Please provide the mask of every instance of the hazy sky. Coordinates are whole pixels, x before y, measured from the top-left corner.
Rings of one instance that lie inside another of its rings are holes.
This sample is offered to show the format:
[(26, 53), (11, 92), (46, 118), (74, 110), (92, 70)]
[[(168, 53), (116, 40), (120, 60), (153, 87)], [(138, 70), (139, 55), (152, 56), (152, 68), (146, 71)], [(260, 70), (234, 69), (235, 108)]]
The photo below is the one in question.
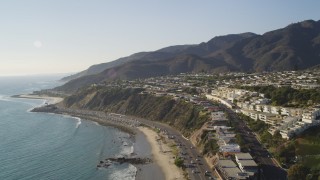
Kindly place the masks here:
[(263, 2), (259, 0), (136, 0), (7, 0), (0, 2), (0, 75), (21, 74), (30, 74), (74, 72), (86, 69), (89, 65), (110, 61), (136, 52), (156, 50), (166, 46), (182, 44), (194, 44), (210, 40), (215, 36), (233, 33), (252, 32), (261, 34), (274, 29), (281, 28), (291, 23), (309, 19), (320, 20), (320, 1), (312, 0), (307, 1), (297, 0), (267, 0)]

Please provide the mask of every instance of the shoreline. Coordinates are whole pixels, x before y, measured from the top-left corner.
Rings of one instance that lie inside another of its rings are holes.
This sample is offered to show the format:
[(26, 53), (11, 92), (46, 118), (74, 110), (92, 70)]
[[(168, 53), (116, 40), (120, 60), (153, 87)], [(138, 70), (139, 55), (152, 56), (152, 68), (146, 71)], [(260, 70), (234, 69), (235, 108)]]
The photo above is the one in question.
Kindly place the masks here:
[(152, 154), (151, 145), (147, 139), (146, 135), (142, 132), (140, 130), (136, 129), (135, 139), (134, 146), (134, 154), (135, 152), (138, 157), (146, 157), (152, 159), (153, 163), (133, 165), (137, 168), (135, 179), (138, 180), (152, 179), (157, 180), (164, 180), (165, 178), (165, 174), (161, 167), (155, 162), (153, 157)]
[(63, 98), (59, 97), (45, 96), (38, 95), (34, 94), (21, 94), (19, 95), (14, 95), (10, 97), (14, 98), (29, 99), (41, 99), (47, 101), (44, 103), (51, 104), (55, 104), (59, 103), (63, 101)]
[(170, 147), (164, 143), (162, 141), (156, 132), (146, 127), (140, 127), (136, 128), (143, 133), (145, 135), (146, 139), (151, 146), (151, 150), (154, 162), (159, 165), (163, 172), (165, 176), (165, 179), (172, 180), (181, 180), (185, 179), (182, 169), (178, 168), (174, 163), (174, 156), (171, 152), (162, 150), (165, 149), (170, 149)]
[[(33, 95), (17, 95), (12, 97), (16, 98), (37, 99), (43, 99), (47, 101), (45, 105), (40, 107), (36, 107), (31, 110), (31, 112), (51, 113), (76, 117), (86, 120), (96, 122), (100, 125), (104, 126), (117, 128), (121, 131), (134, 135), (135, 142), (134, 147), (134, 153), (139, 156), (144, 157), (152, 157), (153, 163), (148, 164), (134, 165), (137, 168), (136, 177), (137, 180), (144, 179), (155, 179), (156, 176), (158, 180), (164, 179), (175, 179), (180, 180), (184, 179), (182, 170), (175, 166), (174, 162), (173, 155), (169, 153), (164, 153), (160, 152), (159, 147), (155, 138), (158, 135), (153, 131), (145, 127), (142, 127), (140, 122), (135, 120), (130, 117), (123, 115), (109, 114), (99, 111), (83, 110), (64, 108), (60, 105), (56, 104), (61, 102), (63, 98), (45, 96)], [(125, 117), (126, 119), (122, 119)], [(149, 137), (153, 137), (153, 139)]]

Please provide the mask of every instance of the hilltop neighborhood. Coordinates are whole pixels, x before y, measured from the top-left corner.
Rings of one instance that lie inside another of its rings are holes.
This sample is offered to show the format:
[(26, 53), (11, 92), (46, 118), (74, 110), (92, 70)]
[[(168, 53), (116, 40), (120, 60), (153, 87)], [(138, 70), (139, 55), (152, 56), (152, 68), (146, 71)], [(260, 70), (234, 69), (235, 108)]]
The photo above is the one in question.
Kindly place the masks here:
[[(278, 161), (274, 158), (265, 150), (268, 159), (264, 162), (259, 162), (264, 160), (259, 159), (257, 154), (252, 155), (252, 151), (245, 150), (237, 142), (237, 135), (239, 131), (235, 132), (237, 127), (231, 125), (229, 111), (247, 116), (256, 121), (263, 121), (268, 127), (268, 132), (272, 135), (279, 132), (283, 139), (290, 139), (306, 131), (310, 128), (320, 125), (320, 108), (319, 104), (308, 102), (306, 107), (289, 107), (273, 105), (272, 100), (262, 93), (251, 91), (240, 87), (271, 86), (277, 88), (284, 87), (288, 87), (299, 90), (304, 89), (312, 90), (320, 87), (319, 76), (320, 78), (320, 72), (316, 71), (288, 71), (286, 72), (262, 73), (247, 74), (242, 73), (206, 74), (207, 73), (193, 74), (187, 74), (183, 73), (175, 76), (164, 76), (126, 81), (117, 81), (95, 84), (90, 85), (93, 87), (101, 86), (108, 87), (133, 88), (140, 88), (145, 89), (140, 94), (150, 94), (160, 97), (165, 96), (170, 97), (176, 101), (184, 101), (192, 103), (201, 108), (205, 112), (210, 114), (208, 121), (200, 128), (201, 134), (207, 131), (207, 138), (215, 141), (218, 147), (218, 151), (211, 158), (207, 158), (208, 163), (213, 166), (221, 178), (226, 179), (255, 179), (259, 176), (259, 164), (269, 163), (281, 166)], [(259, 139), (259, 135), (250, 132), (249, 136)], [(197, 136), (196, 140), (201, 140)]]

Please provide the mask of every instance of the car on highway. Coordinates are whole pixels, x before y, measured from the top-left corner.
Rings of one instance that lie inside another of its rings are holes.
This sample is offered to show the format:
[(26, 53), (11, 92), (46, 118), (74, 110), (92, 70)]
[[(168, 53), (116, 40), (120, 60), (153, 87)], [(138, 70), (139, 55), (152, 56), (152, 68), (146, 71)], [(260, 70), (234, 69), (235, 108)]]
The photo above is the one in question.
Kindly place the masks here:
[(204, 175), (206, 176), (210, 176), (210, 172), (209, 171), (205, 171)]
[(192, 173), (199, 173), (200, 171), (196, 169), (192, 170)]

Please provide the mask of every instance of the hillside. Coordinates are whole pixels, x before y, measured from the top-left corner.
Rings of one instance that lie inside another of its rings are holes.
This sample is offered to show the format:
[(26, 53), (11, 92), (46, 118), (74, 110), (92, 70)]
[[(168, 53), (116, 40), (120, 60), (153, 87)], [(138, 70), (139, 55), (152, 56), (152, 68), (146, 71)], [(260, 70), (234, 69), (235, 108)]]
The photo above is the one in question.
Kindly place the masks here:
[[(231, 71), (252, 72), (294, 70), (300, 70), (310, 68), (320, 64), (320, 21), (309, 20), (298, 23), (292, 24), (284, 28), (268, 32), (262, 35), (257, 35), (250, 33), (236, 34), (216, 37), (207, 42), (198, 45), (182, 46), (173, 46), (156, 51), (142, 54), (123, 63), (108, 68), (101, 72), (87, 76), (83, 76), (78, 79), (75, 79), (56, 89), (63, 91), (74, 91), (89, 84), (118, 79), (130, 79), (182, 73), (183, 72), (201, 72), (205, 71), (214, 73)], [(110, 63), (117, 63), (116, 60)]]
[(255, 34), (251, 33), (245, 33), (241, 34), (233, 34), (222, 36), (215, 37), (209, 41), (205, 43), (204, 42), (198, 45), (179, 45), (166, 47), (155, 51), (149, 52), (141, 52), (109, 62), (100, 64), (94, 65), (83, 71), (73, 75), (66, 77), (61, 80), (65, 81), (69, 81), (81, 77), (100, 73), (107, 69), (122, 65), (129, 62), (138, 61), (159, 61), (174, 57), (180, 55), (187, 54), (191, 54), (201, 56), (206, 55), (219, 49), (226, 47), (235, 42), (244, 38), (255, 36)]
[(116, 113), (136, 116), (137, 117), (147, 118), (150, 120), (165, 122), (172, 125), (184, 134), (188, 136), (192, 129), (201, 127), (201, 125), (205, 122), (207, 117), (199, 114), (199, 111), (192, 104), (181, 101), (176, 101), (168, 97), (158, 97), (148, 94), (139, 94), (143, 89), (120, 89), (114, 88), (110, 89), (102, 87), (98, 88), (89, 88), (76, 94), (66, 98), (63, 103), (66, 107), (80, 109), (85, 109)]

